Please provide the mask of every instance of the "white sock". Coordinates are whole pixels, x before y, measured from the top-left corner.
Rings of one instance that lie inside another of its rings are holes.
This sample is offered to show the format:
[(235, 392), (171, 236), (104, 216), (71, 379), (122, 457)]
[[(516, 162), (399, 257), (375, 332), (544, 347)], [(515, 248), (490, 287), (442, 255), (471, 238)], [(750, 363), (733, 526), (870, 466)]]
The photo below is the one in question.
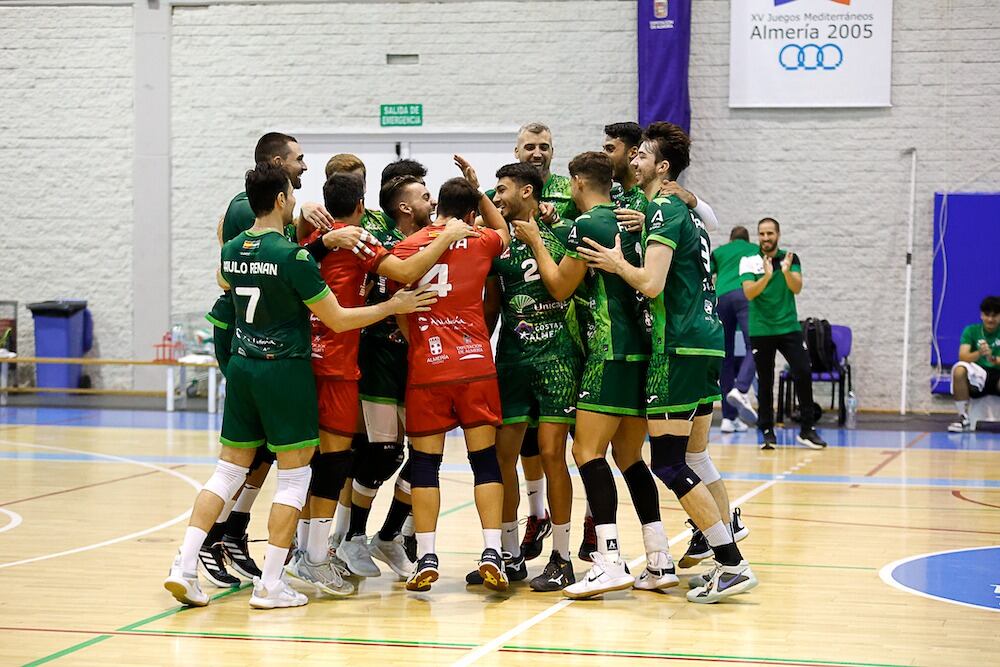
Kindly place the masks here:
[(529, 511), (530, 515), (538, 518), (544, 518), (545, 514), (545, 483), (544, 478), (536, 480), (526, 480), (526, 486), (529, 505)]
[(189, 525), (186, 529), (180, 552), (181, 556), (181, 566), (183, 571), (188, 573), (197, 572), (198, 553), (207, 536), (207, 531)]
[(298, 550), (303, 551), (307, 550), (309, 532), (311, 521), (310, 519), (301, 519), (297, 521), (296, 538), (296, 546)]
[(289, 549), (268, 544), (265, 551), (265, 558), (262, 569), (261, 582), (266, 589), (270, 591), (274, 589), (278, 584), (281, 577), (288, 550)]
[(403, 536), (413, 536), (415, 533), (414, 522), (412, 513), (407, 516), (400, 531)]
[(254, 502), (260, 492), (260, 488), (247, 485), (243, 487), (243, 488), (232, 509), (232, 511), (244, 513), (249, 513)]
[(324, 561), (328, 558), (330, 530), (333, 522), (332, 518), (317, 518), (315, 517), (311, 519), (306, 553), (309, 561), (313, 563), (319, 563)]
[(722, 546), (733, 542), (733, 537), (726, 525), (720, 520), (703, 532), (710, 546), (715, 547)]
[(589, 517), (592, 518), (593, 516), (591, 508), (591, 507), (588, 500), (586, 503), (585, 512), (585, 517)]
[(219, 516), (216, 521), (217, 524), (226, 522), (234, 508), (234, 501), (231, 499), (225, 503), (221, 512)]
[(595, 526), (598, 548), (599, 552), (615, 559), (620, 558), (620, 551), (617, 526), (616, 524), (601, 524)]
[(553, 546), (554, 550), (559, 553), (562, 558), (566, 560), (570, 560), (570, 549), (569, 545), (570, 539), (570, 523), (564, 524), (552, 524)]
[(350, 506), (345, 506), (338, 503), (335, 515), (335, 525), (332, 532), (337, 535), (345, 535), (349, 529), (349, 526), (351, 510)]
[(501, 535), (502, 531), (499, 529), (482, 529), (484, 544), (484, 549), (495, 549), (499, 554), (501, 551)]
[(436, 532), (416, 532), (415, 535), (417, 542), (417, 557), (418, 559), (429, 553), (435, 553), (435, 544)]
[(967, 418), (969, 406), (969, 401), (955, 401), (955, 405), (958, 413), (960, 417), (965, 417)]
[(661, 521), (657, 521), (642, 525), (642, 534), (645, 551), (648, 554), (664, 551), (668, 551), (669, 547), (667, 538)]
[(515, 557), (520, 554), (520, 543), (518, 533), (518, 521), (504, 522), (502, 525), (502, 535), (501, 537), (502, 551), (510, 554)]

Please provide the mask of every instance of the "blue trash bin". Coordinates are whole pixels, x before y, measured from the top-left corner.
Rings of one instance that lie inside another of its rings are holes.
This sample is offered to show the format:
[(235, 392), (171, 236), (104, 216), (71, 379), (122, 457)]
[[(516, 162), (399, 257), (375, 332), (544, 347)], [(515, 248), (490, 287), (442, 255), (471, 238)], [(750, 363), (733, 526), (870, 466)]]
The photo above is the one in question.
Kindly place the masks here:
[[(42, 357), (79, 358), (92, 347), (92, 321), (86, 301), (70, 300), (31, 303), (26, 305), (33, 315), (35, 334), (35, 356)], [(37, 364), (37, 383), (38, 387), (76, 388), (80, 386), (82, 366), (74, 364)]]

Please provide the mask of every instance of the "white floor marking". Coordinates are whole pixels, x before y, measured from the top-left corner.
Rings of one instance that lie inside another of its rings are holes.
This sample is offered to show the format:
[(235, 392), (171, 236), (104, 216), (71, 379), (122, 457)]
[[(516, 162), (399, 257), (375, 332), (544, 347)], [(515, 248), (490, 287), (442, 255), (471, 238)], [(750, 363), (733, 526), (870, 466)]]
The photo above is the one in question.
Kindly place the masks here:
[(0, 528), (0, 533), (6, 532), (15, 528), (22, 523), (23, 520), (21, 516), (15, 512), (0, 508), (0, 513), (8, 516), (10, 520), (7, 524)]

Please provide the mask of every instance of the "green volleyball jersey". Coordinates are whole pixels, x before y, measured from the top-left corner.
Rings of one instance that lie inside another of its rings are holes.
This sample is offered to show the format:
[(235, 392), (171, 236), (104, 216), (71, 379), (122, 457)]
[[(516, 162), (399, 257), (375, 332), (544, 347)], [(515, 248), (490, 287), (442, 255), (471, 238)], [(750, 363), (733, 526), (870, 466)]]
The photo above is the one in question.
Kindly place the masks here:
[(979, 350), (981, 342), (984, 342), (990, 347), (993, 360), (992, 364), (989, 359), (981, 355), (976, 363), (981, 366), (988, 369), (993, 368), (1000, 367), (1000, 329), (996, 330), (991, 333), (986, 331), (982, 323), (977, 323), (965, 327), (961, 335), (960, 345), (969, 345), (973, 352)]
[[(502, 298), (502, 315), (497, 357), (497, 367), (526, 365), (579, 355), (582, 349), (573, 298), (558, 302), (551, 296), (541, 279), (537, 261), (530, 247), (515, 238), (501, 256), (493, 260), (492, 273), (498, 277)], [(546, 249), (557, 264), (566, 253), (566, 248), (559, 240), (553, 230), (542, 225), (539, 230)]]
[[(377, 239), (386, 250), (390, 250), (398, 243), (406, 238), (392, 218), (381, 211), (366, 209), (361, 221), (360, 225)], [(390, 317), (362, 329), (362, 335), (385, 339), (390, 339), (400, 343), (404, 342), (395, 318)], [(389, 290), (388, 281), (384, 276), (374, 275), (370, 276), (374, 283), (367, 300), (367, 304), (376, 304), (388, 300), (391, 295)]]
[(721, 246), (712, 251), (711, 260), (711, 268), (716, 277), (716, 292), (718, 296), (737, 290), (742, 290), (742, 282), (740, 278), (740, 263), (743, 257), (758, 255), (760, 251), (759, 246), (742, 239), (736, 239)]
[[(588, 269), (584, 282), (590, 305), (585, 316), (587, 357), (596, 355), (603, 360), (646, 360), (649, 355), (648, 315), (644, 297), (620, 277), (600, 270)], [(577, 251), (584, 239), (588, 238), (608, 248), (614, 247), (616, 237), (620, 237), (623, 254), (628, 262), (635, 266), (641, 266), (641, 234), (620, 231), (612, 202), (598, 205), (582, 215), (575, 221), (568, 237), (567, 253), (570, 257), (579, 258)]]
[(612, 200), (618, 208), (622, 208), (629, 209), (645, 213), (649, 201), (641, 187), (636, 185), (627, 191), (625, 191), (621, 184), (616, 182), (613, 185), (611, 192)]
[(662, 353), (667, 352), (679, 355), (710, 356), (724, 356), (724, 338), (722, 325), (716, 312), (716, 299), (710, 267), (711, 247), (708, 233), (700, 218), (675, 196), (660, 197), (652, 201), (646, 211), (646, 221), (643, 232), (643, 247), (647, 249), (650, 243), (660, 243), (673, 249), (673, 255), (663, 291), (651, 301), (653, 352)]
[(224, 245), (221, 254), (223, 278), (233, 287), (231, 292), (236, 308), (236, 326), (231, 353), (254, 359), (311, 358), (311, 332), (307, 304), (317, 302), (331, 293), (320, 275), (318, 267), (308, 251), (290, 242), (276, 231), (255, 232), (248, 229)]
[[(255, 223), (256, 217), (250, 206), (245, 192), (241, 192), (234, 197), (228, 206), (223, 219), (222, 238), (223, 244), (227, 243), (243, 232), (252, 228)], [(285, 226), (284, 235), (291, 241), (296, 243), (296, 231), (294, 223)]]
[(570, 178), (554, 174), (550, 174), (543, 187), (541, 197), (542, 202), (552, 203), (560, 217), (573, 220), (581, 214), (573, 201), (571, 191)]
[[(787, 253), (779, 248), (773, 258), (768, 258), (758, 254), (741, 258), (739, 269), (741, 282), (759, 280), (764, 274), (764, 261), (770, 261), (773, 269), (772, 277), (761, 293), (749, 302), (748, 315), (748, 327), (750, 336), (775, 336), (798, 331), (802, 328), (799, 322), (794, 294), (788, 286), (781, 264)], [(801, 264), (799, 255), (795, 252), (790, 268), (790, 272), (801, 273)]]

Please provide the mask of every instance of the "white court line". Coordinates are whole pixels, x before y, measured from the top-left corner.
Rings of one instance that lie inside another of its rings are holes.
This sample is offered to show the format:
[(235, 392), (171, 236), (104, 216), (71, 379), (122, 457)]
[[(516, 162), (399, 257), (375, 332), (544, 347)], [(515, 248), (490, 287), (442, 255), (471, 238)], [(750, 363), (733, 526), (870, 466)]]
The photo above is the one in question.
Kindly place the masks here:
[[(46, 560), (96, 549), (144, 536), (185, 520), (190, 516), (190, 509), (182, 514), (150, 528), (98, 543), (63, 551), (7, 563), (0, 564), (0, 569)], [(171, 469), (148, 463), (114, 455), (55, 446), (0, 439), (0, 443), (19, 446), (88, 455), (118, 462), (128, 463), (147, 468), (173, 476), (189, 484), (197, 490), (202, 489), (202, 484), (188, 476)]]
[(880, 579), (888, 585), (901, 591), (929, 599), (980, 610), (995, 612), (1000, 612), (1000, 607), (992, 608), (935, 595), (907, 586), (895, 579), (892, 575), (897, 568), (909, 562), (938, 555), (971, 551), (995, 549), (996, 546), (965, 548), (926, 553), (905, 557), (890, 563), (882, 567), (879, 572)]
[(22, 523), (23, 519), (19, 514), (2, 508), (0, 508), (0, 513), (7, 515), (10, 519), (10, 521), (0, 529), (0, 533), (6, 532), (15, 528)]
[[(488, 642), (477, 647), (452, 664), (452, 667), (464, 667), (473, 663), (505, 645), (508, 641), (517, 636), (568, 606), (577, 600), (564, 598), (541, 612)], [(786, 469), (783, 473), (751, 490), (730, 503), (732, 508), (737, 507), (784, 479), (791, 471)], [(691, 529), (687, 529), (670, 540), (668, 545), (673, 546), (691, 536)], [(644, 555), (626, 563), (631, 568), (635, 568), (646, 560)], [(808, 463), (809, 459), (802, 463)]]

